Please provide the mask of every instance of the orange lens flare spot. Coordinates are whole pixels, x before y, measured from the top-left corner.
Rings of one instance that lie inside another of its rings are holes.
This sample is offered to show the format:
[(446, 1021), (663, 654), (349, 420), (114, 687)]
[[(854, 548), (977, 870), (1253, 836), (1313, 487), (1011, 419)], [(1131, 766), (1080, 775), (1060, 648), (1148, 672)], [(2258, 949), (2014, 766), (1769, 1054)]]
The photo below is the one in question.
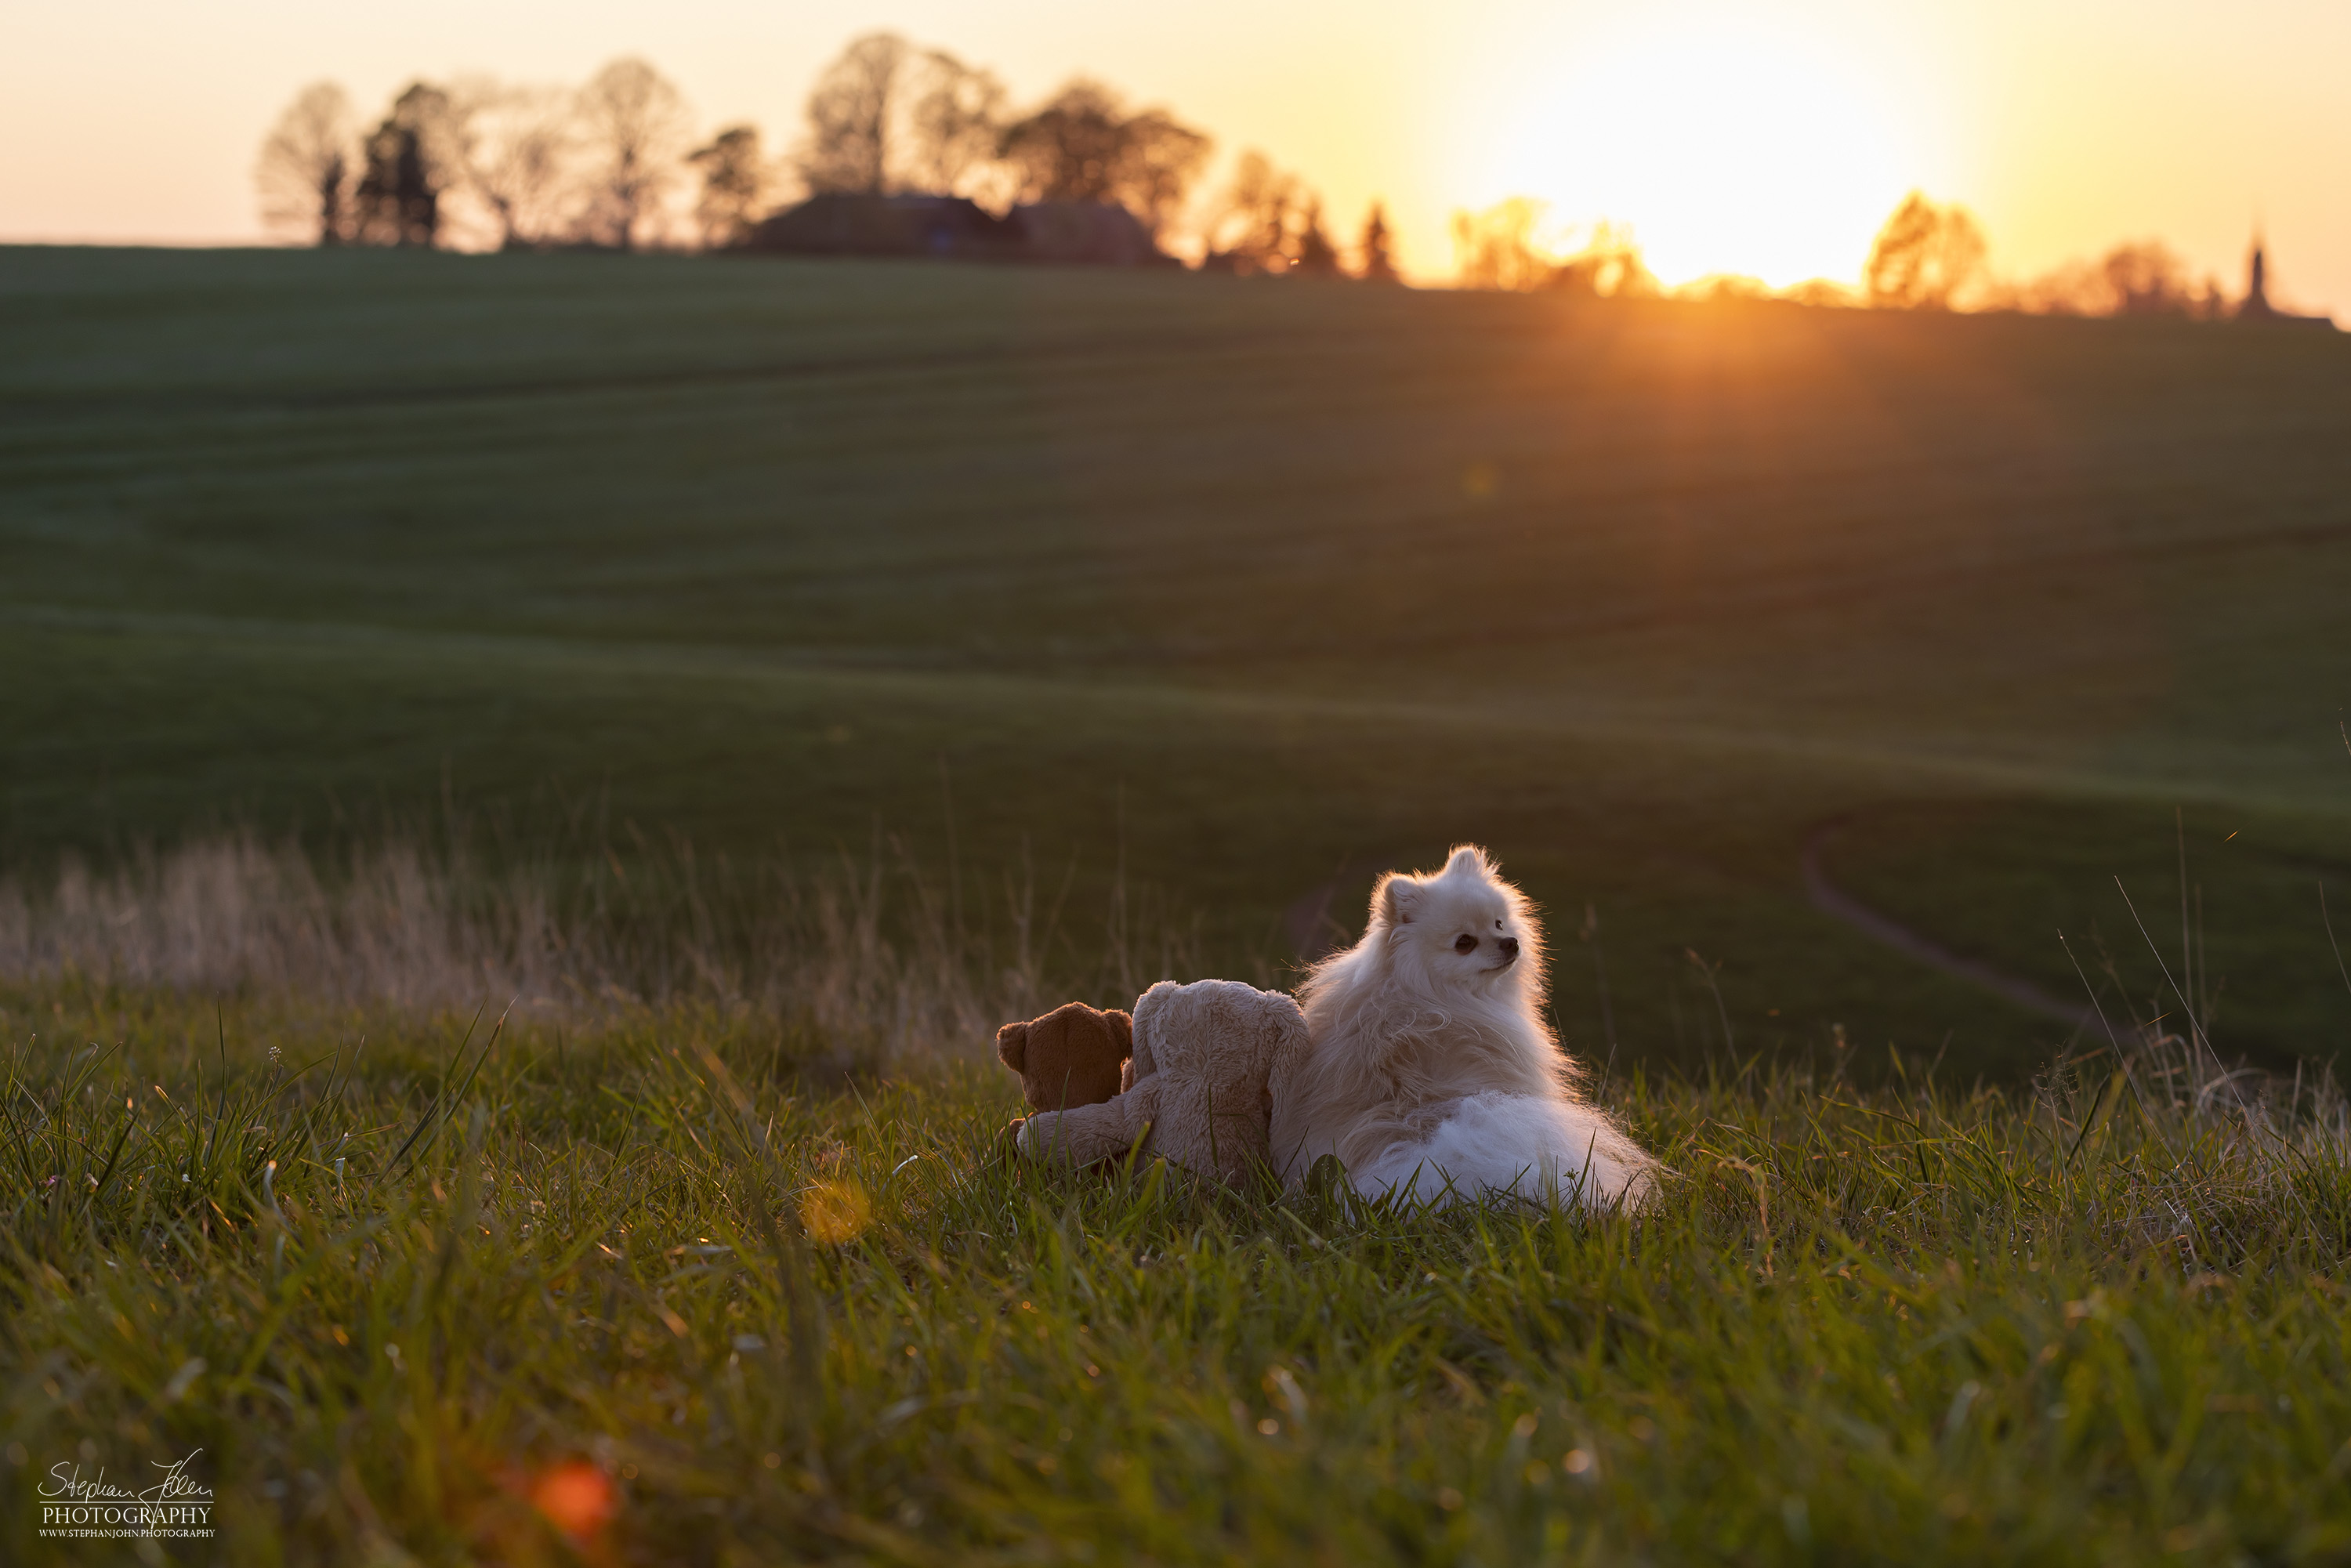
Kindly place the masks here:
[(543, 1471), (530, 1483), (529, 1497), (534, 1507), (563, 1533), (576, 1542), (593, 1539), (609, 1524), (617, 1511), (618, 1500), (611, 1481), (600, 1469), (585, 1461), (569, 1461)]

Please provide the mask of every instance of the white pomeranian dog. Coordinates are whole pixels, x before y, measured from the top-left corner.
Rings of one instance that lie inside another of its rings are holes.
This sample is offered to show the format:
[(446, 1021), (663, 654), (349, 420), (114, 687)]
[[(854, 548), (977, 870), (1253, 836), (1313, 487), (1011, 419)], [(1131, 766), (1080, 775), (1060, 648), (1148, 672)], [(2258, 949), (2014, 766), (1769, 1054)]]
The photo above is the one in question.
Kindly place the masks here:
[(1544, 975), (1541, 932), (1528, 900), (1499, 876), (1482, 849), (1458, 846), (1437, 873), (1387, 873), (1374, 891), (1367, 931), (1354, 946), (1317, 963), (1299, 990), (1311, 1041), (1305, 1058), (1290, 1069), (1272, 1107), (1272, 1153), (1287, 1181), (1298, 1186), (1319, 1157), (1335, 1154), (1356, 1190), (1373, 1197), (1404, 1190), (1421, 1202), (1473, 1200), (1489, 1192), (1635, 1209), (1655, 1192), (1659, 1166), (1601, 1111), (1575, 1094), (1576, 1068), (1543, 1020)]

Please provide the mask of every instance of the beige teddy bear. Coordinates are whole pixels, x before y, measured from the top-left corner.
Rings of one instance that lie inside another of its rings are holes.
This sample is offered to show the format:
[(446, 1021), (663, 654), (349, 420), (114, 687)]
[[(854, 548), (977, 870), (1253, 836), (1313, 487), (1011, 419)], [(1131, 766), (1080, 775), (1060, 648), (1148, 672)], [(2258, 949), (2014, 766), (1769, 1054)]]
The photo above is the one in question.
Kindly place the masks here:
[(1024, 1156), (1081, 1166), (1123, 1156), (1135, 1145), (1201, 1175), (1237, 1184), (1257, 1165), (1270, 1161), (1270, 1107), (1308, 1044), (1304, 1016), (1291, 997), (1226, 980), (1204, 980), (1184, 985), (1164, 980), (1149, 988), (1134, 1008), (1131, 1088), (1100, 1103), (1035, 1113), (1019, 1130), (1018, 1148)]

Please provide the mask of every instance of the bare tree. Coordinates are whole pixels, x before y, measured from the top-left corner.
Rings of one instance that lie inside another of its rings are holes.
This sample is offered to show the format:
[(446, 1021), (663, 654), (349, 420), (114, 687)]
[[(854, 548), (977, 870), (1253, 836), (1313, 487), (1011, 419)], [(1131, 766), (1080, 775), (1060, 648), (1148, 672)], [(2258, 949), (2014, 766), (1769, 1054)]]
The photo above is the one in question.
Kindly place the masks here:
[(919, 49), (898, 34), (883, 31), (859, 37), (827, 68), (807, 101), (808, 133), (794, 154), (794, 165), (811, 193), (882, 194), (899, 190), (964, 195), (997, 193), (997, 147), (1004, 117), (1005, 89), (990, 71), (969, 66), (944, 49)]
[(2160, 241), (2150, 240), (2116, 246), (2099, 264), (2110, 295), (2110, 313), (2120, 315), (2167, 315), (2215, 319), (2227, 313), (2227, 300), (2218, 280), (2208, 277), (2199, 287), (2191, 278), (2182, 259)]
[(914, 49), (895, 32), (869, 33), (854, 40), (823, 73), (807, 102), (808, 138), (796, 160), (801, 176), (810, 192), (882, 194), (889, 189), (893, 120), (902, 87), (901, 77)]
[(1249, 149), (1239, 156), (1204, 236), (1207, 251), (1206, 265), (1223, 271), (1281, 273), (1290, 264), (1294, 217), (1303, 202), (1302, 189), (1295, 177), (1280, 170), (1260, 152)]
[(2159, 241), (2150, 240), (2116, 245), (2096, 262), (2069, 261), (2019, 287), (1995, 291), (1995, 304), (2036, 313), (2088, 316), (2178, 316), (2199, 319), (2217, 319), (2229, 314), (2229, 303), (2219, 281), (2209, 276), (2199, 285), (2178, 256)]
[(265, 223), (274, 229), (308, 234), (320, 247), (339, 245), (344, 239), (354, 140), (353, 117), (347, 94), (335, 83), (321, 81), (303, 89), (281, 115), (263, 142), (256, 170)]
[(606, 65), (581, 90), (576, 101), (576, 117), (591, 193), (582, 222), (588, 237), (622, 250), (635, 247), (658, 214), (663, 197), (679, 178), (681, 158), (688, 139), (689, 116), (681, 92), (647, 62), (626, 57)]
[(711, 142), (689, 154), (688, 160), (702, 174), (702, 190), (696, 204), (696, 215), (706, 248), (724, 249), (741, 244), (765, 212), (768, 195), (774, 183), (773, 173), (762, 153), (758, 130), (751, 125), (738, 125), (720, 131)]
[(1070, 83), (1050, 102), (1004, 131), (1001, 153), (1013, 169), (1021, 200), (1114, 203), (1129, 208), (1156, 237), (1175, 213), (1211, 151), (1211, 140), (1156, 108), (1128, 115), (1118, 94), (1100, 84), (1081, 78)]
[(1007, 98), (1003, 85), (987, 69), (969, 67), (942, 49), (925, 52), (908, 71), (905, 152), (899, 177), (911, 188), (944, 194), (970, 195), (994, 173)]
[(1358, 246), (1356, 277), (1366, 282), (1391, 283), (1400, 281), (1393, 258), (1393, 239), (1382, 204), (1375, 202), (1369, 210)]
[(1914, 190), (1905, 199), (1877, 235), (1864, 274), (1865, 289), (1871, 305), (1877, 308), (1949, 309), (1959, 297), (1981, 279), (1988, 247), (1980, 227), (1964, 207), (1937, 205)]
[(1279, 170), (1262, 154), (1251, 150), (1241, 156), (1203, 237), (1207, 249), (1203, 267), (1247, 273), (1338, 276), (1341, 270), (1338, 254), (1323, 227), (1321, 199), (1297, 177)]
[(1579, 248), (1562, 256), (1565, 236), (1541, 237), (1544, 204), (1528, 198), (1513, 196), (1479, 214), (1457, 213), (1454, 219), (1458, 277), (1461, 287), (1508, 291), (1549, 291), (1594, 298), (1631, 298), (1655, 296), (1662, 291), (1628, 229), (1604, 220), (1594, 225)]
[(577, 199), (578, 136), (568, 89), (509, 85), (481, 77), (463, 78), (450, 88), (463, 188), (474, 210), (481, 242), (496, 249), (527, 249), (549, 242), (565, 228)]

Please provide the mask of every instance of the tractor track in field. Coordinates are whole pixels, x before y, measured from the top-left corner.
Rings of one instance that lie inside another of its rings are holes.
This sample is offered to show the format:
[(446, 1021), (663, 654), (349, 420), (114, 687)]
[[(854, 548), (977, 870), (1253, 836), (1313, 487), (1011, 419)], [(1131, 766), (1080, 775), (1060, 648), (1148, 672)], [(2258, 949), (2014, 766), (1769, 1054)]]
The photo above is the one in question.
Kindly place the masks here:
[(1850, 816), (1839, 816), (1815, 826), (1807, 835), (1800, 859), (1805, 891), (1813, 907), (1855, 929), (1871, 939), (1940, 972), (1992, 993), (2026, 1010), (2083, 1030), (2095, 1030), (2100, 1025), (2095, 1008), (2059, 999), (2027, 979), (2010, 975), (1947, 947), (1890, 918), (1839, 887), (1830, 879), (1824, 861), (1826, 847), (1853, 822)]
[[(2060, 1000), (2032, 982), (1959, 954), (1876, 910), (1832, 882), (1825, 864), (1825, 849), (1854, 820), (1846, 814), (1816, 825), (1807, 835), (1800, 857), (1805, 893), (1813, 906), (1881, 945), (1949, 976), (1985, 989), (2028, 1011), (2081, 1030), (2095, 1031), (2101, 1026), (2095, 1008)], [(1303, 964), (1348, 945), (1353, 932), (1332, 915), (1333, 899), (1343, 885), (1387, 870), (1405, 868), (1406, 856), (1360, 855), (1347, 857), (1331, 880), (1307, 891), (1287, 907), (1281, 921), (1282, 931)]]

